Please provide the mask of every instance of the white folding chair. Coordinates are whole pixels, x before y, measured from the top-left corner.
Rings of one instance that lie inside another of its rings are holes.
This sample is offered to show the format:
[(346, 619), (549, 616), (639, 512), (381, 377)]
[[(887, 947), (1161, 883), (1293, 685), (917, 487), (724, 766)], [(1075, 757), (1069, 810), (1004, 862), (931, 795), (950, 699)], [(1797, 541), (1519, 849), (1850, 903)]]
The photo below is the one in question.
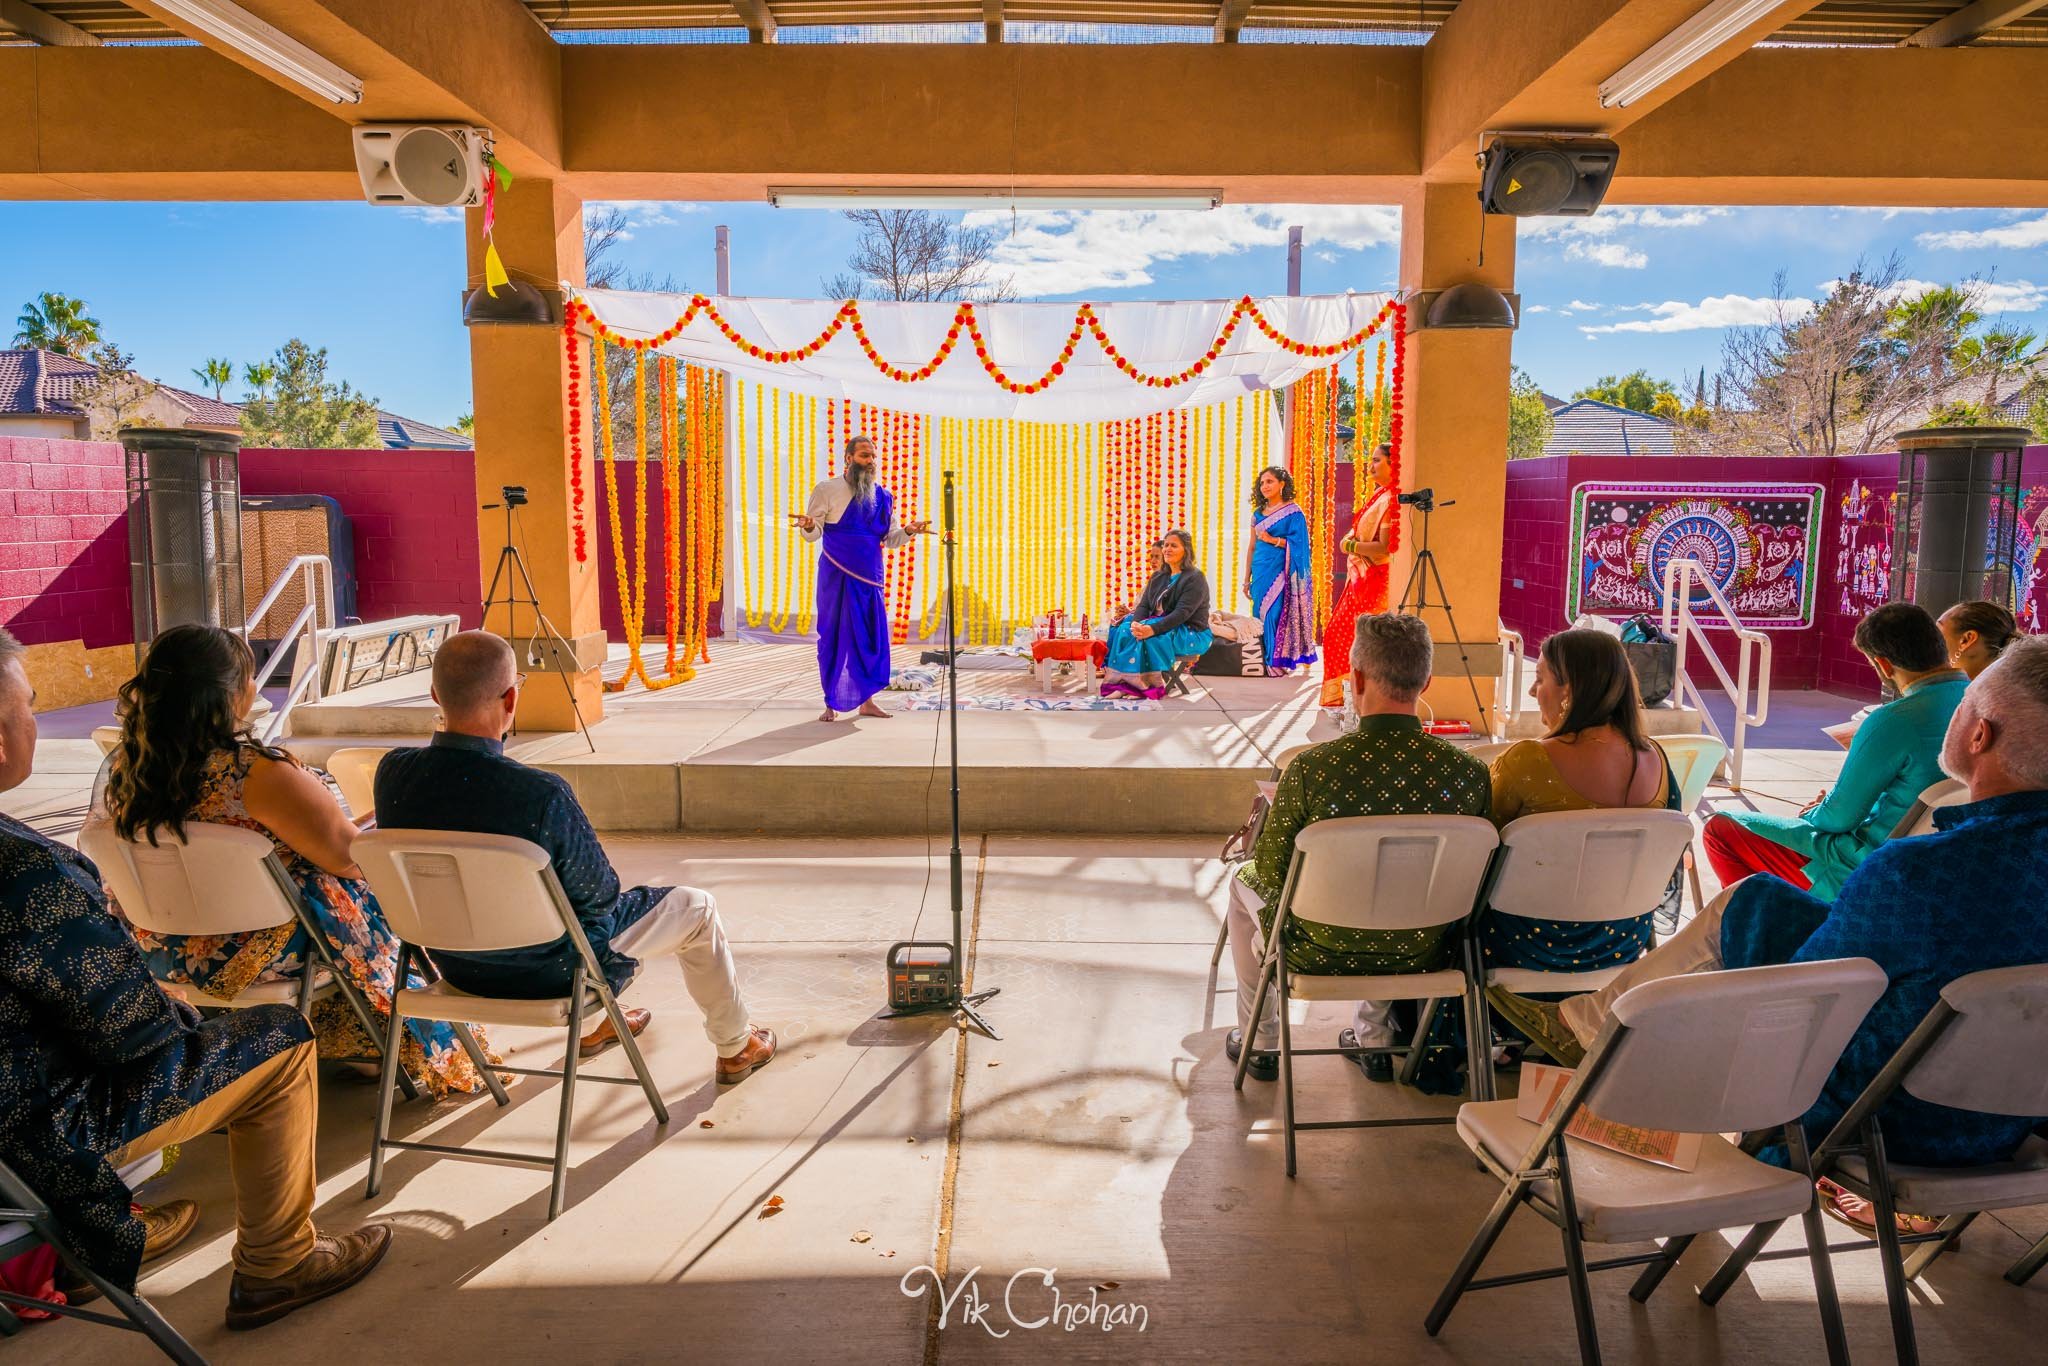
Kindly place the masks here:
[(1962, 781), (1944, 777), (1923, 790), (1887, 838), (1899, 839), (1932, 833), (1935, 829), (1932, 812), (1940, 808), (1969, 802), (1969, 789)]
[[(362, 994), (340, 969), (326, 937), (265, 836), (242, 827), (187, 821), (183, 841), (168, 830), (159, 830), (156, 844), (121, 839), (111, 821), (95, 820), (80, 831), (79, 848), (96, 865), (130, 924), (154, 934), (183, 937), (238, 934), (274, 928), (295, 921), (303, 928), (313, 956), (295, 974), (251, 983), (229, 1001), (183, 983), (157, 979), (165, 992), (196, 1007), (237, 1009), (288, 1002), (309, 1016), (315, 1002), (338, 994), (355, 1014), (367, 1040), (379, 1041), (383, 1032)], [(464, 1030), (459, 1033), (480, 1067), (484, 1059)], [(418, 1094), (410, 1079), (400, 1073), (409, 1100)]]
[[(1292, 862), (1262, 952), (1261, 973), (1251, 1015), (1254, 1024), (1241, 1050), (1234, 1083), (1240, 1091), (1253, 1050), (1255, 1028), (1269, 991), (1277, 991), (1287, 1175), (1295, 1175), (1297, 1130), (1448, 1123), (1452, 1117), (1296, 1122), (1292, 1058), (1313, 1055), (1363, 1056), (1401, 1053), (1418, 1062), (1440, 999), (1461, 998), (1467, 1026), (1469, 1064), (1475, 1079), (1487, 1064), (1485, 1049), (1472, 1044), (1474, 1025), (1483, 1022), (1468, 938), (1463, 932), (1482, 891), (1499, 839), (1493, 824), (1479, 817), (1426, 815), (1337, 818), (1315, 822), (1297, 834)], [(1463, 965), (1434, 971), (1373, 975), (1319, 975), (1290, 970), (1283, 952), (1291, 922), (1297, 919), (1337, 928), (1376, 931), (1437, 929), (1457, 938)], [(1292, 1048), (1288, 1006), (1294, 1000), (1428, 1000), (1411, 1047)]]
[[(1619, 921), (1649, 914), (1665, 897), (1673, 872), (1692, 839), (1693, 828), (1686, 814), (1673, 810), (1627, 808), (1548, 813), (1520, 817), (1501, 830), (1501, 853), (1487, 912), (1580, 923)], [(1486, 970), (1484, 982), (1520, 994), (1589, 992), (1606, 985), (1626, 963), (1607, 962), (1570, 972), (1510, 967)]]
[(1522, 741), (1512, 740), (1491, 741), (1469, 746), (1460, 746), (1462, 752), (1482, 763), (1488, 765)]
[[(1892, 1162), (1885, 1153), (1881, 1109), (1900, 1091), (1929, 1103), (1969, 1112), (2010, 1116), (2048, 1116), (2048, 964), (1985, 970), (1956, 979), (1812, 1154), (1815, 1171), (1872, 1202), (1898, 1361), (1906, 1366), (1918, 1360), (1907, 1283), (1920, 1275), (1981, 1212), (2048, 1204), (2048, 1140), (2030, 1136), (2004, 1161), (1966, 1167), (1925, 1167)], [(1701, 1294), (1711, 1304), (1738, 1278), (1776, 1229), (1773, 1223), (1750, 1231)], [(1942, 1221), (1931, 1234), (1900, 1235), (1894, 1217), (1900, 1209)], [(2040, 1266), (2039, 1247), (2006, 1273), (2014, 1284), (2024, 1283)], [(1902, 1251), (1908, 1243), (1923, 1244), (1908, 1261)]]
[(486, 1025), (564, 1027), (566, 1056), (560, 1069), (534, 1069), (498, 1065), (497, 1071), (560, 1079), (563, 1088), (553, 1157), (390, 1139), (392, 1098), (390, 1049), (383, 1078), (366, 1194), (378, 1194), (386, 1148), (552, 1167), (549, 1220), (560, 1215), (566, 1189), (568, 1149), (584, 1013), (595, 1006), (606, 1014), (635, 1073), (635, 1079), (593, 1075), (589, 1080), (642, 1087), (660, 1125), (668, 1124), (668, 1110), (545, 851), (533, 843), (509, 836), (384, 828), (364, 834), (351, 846), (399, 939), (400, 974), (411, 959), (434, 979), (427, 952), (485, 952), (544, 946), (566, 939), (576, 958), (567, 995), (541, 999), (496, 998), (468, 994), (443, 981), (397, 992), (389, 1025), (394, 1039), (403, 1019), (417, 1018)]
[[(1588, 1272), (1644, 1265), (1630, 1296), (1644, 1302), (1696, 1234), (1758, 1222), (1802, 1217), (1830, 1362), (1844, 1366), (1847, 1348), (1800, 1118), (1811, 1107), (1844, 1048), (1888, 983), (1881, 967), (1865, 958), (1695, 974), (1646, 983), (1621, 996), (1610, 1020), (1545, 1120), (1520, 1120), (1514, 1099), (1465, 1104), (1457, 1116), (1458, 1134), (1505, 1187), (1424, 1321), (1429, 1335), (1438, 1334), (1464, 1292), (1563, 1276), (1569, 1283), (1582, 1362), (1598, 1363), (1599, 1351)], [(1686, 1173), (1565, 1137), (1565, 1129), (1584, 1110), (1616, 1124), (1701, 1135), (1697, 1166)], [(1474, 1279), (1516, 1208), (1524, 1204), (1560, 1229), (1564, 1266), (1538, 1271)], [(1583, 1243), (1641, 1243), (1669, 1239), (1658, 1251), (1587, 1263)], [(1790, 1170), (1763, 1163), (1752, 1155), (1774, 1131), (1781, 1131), (1794, 1163)], [(1751, 1132), (1753, 1142), (1740, 1148), (1720, 1135)]]
[[(1699, 806), (1727, 751), (1726, 744), (1712, 735), (1652, 737), (1667, 759), (1679, 791), (1678, 809), (1689, 817)], [(1689, 841), (1681, 860), (1696, 913), (1704, 908), (1705, 902), (1697, 868), (1697, 857)]]
[(333, 751), (322, 766), (338, 787), (350, 815), (358, 820), (374, 811), (374, 781), (377, 768), (384, 756), (391, 752), (390, 747), (350, 747)]

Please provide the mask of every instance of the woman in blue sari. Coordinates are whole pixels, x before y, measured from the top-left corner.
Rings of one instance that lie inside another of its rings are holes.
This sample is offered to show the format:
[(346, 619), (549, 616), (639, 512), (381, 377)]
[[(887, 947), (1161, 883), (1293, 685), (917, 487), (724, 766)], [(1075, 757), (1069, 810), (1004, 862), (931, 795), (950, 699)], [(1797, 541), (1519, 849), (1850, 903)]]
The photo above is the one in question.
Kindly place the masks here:
[(1316, 636), (1309, 528), (1303, 512), (1294, 501), (1294, 482), (1286, 469), (1274, 465), (1260, 472), (1251, 499), (1254, 513), (1253, 538), (1248, 550), (1244, 589), (1262, 626), (1266, 671), (1282, 675), (1316, 660)]
[(1163, 565), (1146, 586), (1135, 608), (1110, 628), (1105, 665), (1107, 677), (1100, 690), (1103, 697), (1122, 695), (1156, 700), (1166, 696), (1165, 677), (1177, 659), (1203, 656), (1215, 641), (1209, 627), (1210, 592), (1204, 574), (1193, 566), (1192, 537), (1187, 531), (1177, 529), (1166, 532), (1158, 545)]

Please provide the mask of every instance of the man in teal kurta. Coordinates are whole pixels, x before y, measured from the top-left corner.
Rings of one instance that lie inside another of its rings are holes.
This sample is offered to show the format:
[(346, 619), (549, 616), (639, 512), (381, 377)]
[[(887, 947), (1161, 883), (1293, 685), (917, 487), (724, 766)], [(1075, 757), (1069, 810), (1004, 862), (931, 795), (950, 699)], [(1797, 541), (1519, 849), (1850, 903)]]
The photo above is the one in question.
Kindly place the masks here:
[[(1449, 743), (1424, 733), (1418, 715), (1419, 696), (1429, 681), (1433, 648), (1427, 626), (1417, 617), (1383, 613), (1358, 619), (1351, 661), (1358, 728), (1352, 733), (1307, 749), (1287, 764), (1248, 865), (1232, 884), (1228, 920), (1238, 997), (1238, 1029), (1230, 1032), (1228, 1050), (1234, 1060), (1254, 1003), (1264, 940), (1270, 932), (1300, 830), (1317, 821), (1344, 817), (1434, 814), (1486, 817), (1491, 806), (1487, 767)], [(1374, 975), (1437, 970), (1449, 957), (1442, 930), (1362, 931), (1295, 920), (1283, 948), (1289, 969), (1318, 974)], [(1359, 1046), (1381, 1046), (1392, 1042), (1385, 1006), (1367, 1003), (1357, 1024)], [(1262, 1050), (1277, 1047), (1277, 993), (1269, 993), (1254, 1045)], [(1278, 1060), (1259, 1050), (1249, 1070), (1263, 1079), (1276, 1074)]]
[(1715, 814), (1702, 830), (1705, 852), (1724, 886), (1756, 873), (1770, 872), (1826, 901), (1831, 900), (1864, 857), (1886, 840), (1922, 791), (1943, 777), (1939, 761), (1943, 737), (1969, 680), (1950, 665), (1947, 646), (1932, 616), (1918, 605), (1900, 602), (1883, 605), (1859, 622), (1854, 642), (1899, 696), (1871, 712), (1855, 733), (1836, 784), (1817, 805), (1795, 816), (1753, 811)]

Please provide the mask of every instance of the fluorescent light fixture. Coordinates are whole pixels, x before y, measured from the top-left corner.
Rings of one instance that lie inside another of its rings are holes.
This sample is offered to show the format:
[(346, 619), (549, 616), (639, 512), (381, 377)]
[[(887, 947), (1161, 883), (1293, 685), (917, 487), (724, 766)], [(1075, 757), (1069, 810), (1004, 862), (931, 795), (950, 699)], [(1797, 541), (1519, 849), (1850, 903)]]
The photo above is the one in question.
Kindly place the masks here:
[(1602, 108), (1628, 107), (1726, 44), (1740, 32), (1783, 4), (1783, 0), (1715, 0), (1599, 85), (1599, 102)]
[(228, 0), (158, 0), (157, 8), (318, 95), (339, 105), (360, 103), (364, 89), (361, 80), (293, 38)]
[(1033, 211), (1092, 209), (1175, 210), (1197, 211), (1218, 208), (1225, 198), (1221, 189), (1124, 187), (1088, 188), (770, 186), (768, 201), (777, 208), (823, 208), (876, 207), (948, 210), (1006, 209)]

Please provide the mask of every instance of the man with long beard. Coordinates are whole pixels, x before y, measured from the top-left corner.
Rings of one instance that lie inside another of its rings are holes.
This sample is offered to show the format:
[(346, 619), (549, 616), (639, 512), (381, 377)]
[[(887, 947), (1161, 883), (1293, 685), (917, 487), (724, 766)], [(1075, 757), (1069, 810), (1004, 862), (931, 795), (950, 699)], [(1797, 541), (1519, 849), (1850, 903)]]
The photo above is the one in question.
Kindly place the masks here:
[(905, 544), (911, 535), (928, 532), (928, 522), (895, 524), (893, 494), (875, 482), (875, 448), (868, 437), (859, 434), (846, 440), (844, 474), (820, 482), (810, 495), (805, 514), (791, 514), (806, 541), (822, 541), (817, 583), (818, 660), (825, 707), (820, 719), (834, 722), (843, 711), (876, 718), (889, 715), (872, 699), (890, 683), (890, 635), (883, 592), (883, 551)]

